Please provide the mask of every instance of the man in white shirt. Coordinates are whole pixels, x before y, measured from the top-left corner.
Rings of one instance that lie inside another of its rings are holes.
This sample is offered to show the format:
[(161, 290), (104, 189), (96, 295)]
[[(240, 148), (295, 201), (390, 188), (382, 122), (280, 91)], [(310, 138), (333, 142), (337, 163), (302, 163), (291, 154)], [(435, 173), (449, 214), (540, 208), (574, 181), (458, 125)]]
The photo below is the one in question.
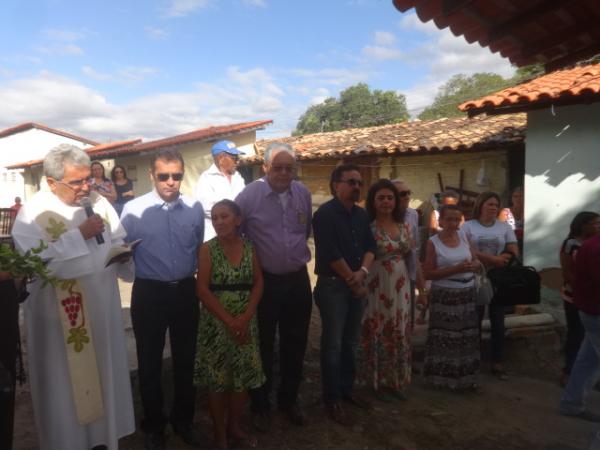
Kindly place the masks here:
[(196, 199), (203, 205), (205, 218), (204, 237), (205, 242), (216, 236), (211, 220), (211, 210), (214, 204), (219, 201), (225, 199), (234, 200), (239, 193), (244, 189), (245, 185), (244, 180), (237, 170), (238, 160), (239, 155), (245, 154), (237, 148), (234, 142), (223, 140), (215, 143), (212, 148), (212, 154), (214, 162), (208, 169), (201, 174), (198, 180), (195, 191)]

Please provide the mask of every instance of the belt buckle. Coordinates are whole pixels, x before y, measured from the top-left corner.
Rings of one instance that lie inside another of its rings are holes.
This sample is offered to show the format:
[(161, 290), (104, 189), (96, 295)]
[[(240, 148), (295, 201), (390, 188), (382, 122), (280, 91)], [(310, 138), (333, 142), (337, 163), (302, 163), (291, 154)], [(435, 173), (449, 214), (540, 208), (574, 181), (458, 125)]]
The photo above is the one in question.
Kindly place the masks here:
[(174, 281), (168, 281), (167, 283), (169, 287), (177, 287), (180, 281), (181, 280), (176, 280)]

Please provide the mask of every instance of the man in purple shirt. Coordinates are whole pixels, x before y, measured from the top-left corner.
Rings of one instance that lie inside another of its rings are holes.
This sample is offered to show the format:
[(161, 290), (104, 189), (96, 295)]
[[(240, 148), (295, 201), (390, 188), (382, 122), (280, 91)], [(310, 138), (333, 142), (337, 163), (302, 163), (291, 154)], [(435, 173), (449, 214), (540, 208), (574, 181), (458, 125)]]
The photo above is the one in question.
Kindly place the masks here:
[(312, 205), (310, 192), (302, 183), (293, 180), (296, 168), (295, 152), (289, 144), (273, 142), (265, 150), (263, 166), (266, 176), (247, 185), (235, 200), (242, 210), (243, 222), (242, 231), (254, 244), (263, 270), (264, 292), (257, 311), (261, 357), (267, 381), (262, 387), (251, 392), (254, 427), (266, 433), (270, 427), (270, 393), (273, 383), (273, 358), (275, 335), (279, 330), (280, 382), (278, 392), (278, 408), (285, 412), (289, 420), (296, 425), (304, 425), (305, 418), (297, 403), (298, 392), (301, 379), (312, 305), (312, 298), (309, 278), (306, 266), (311, 257), (307, 242), (311, 232)]

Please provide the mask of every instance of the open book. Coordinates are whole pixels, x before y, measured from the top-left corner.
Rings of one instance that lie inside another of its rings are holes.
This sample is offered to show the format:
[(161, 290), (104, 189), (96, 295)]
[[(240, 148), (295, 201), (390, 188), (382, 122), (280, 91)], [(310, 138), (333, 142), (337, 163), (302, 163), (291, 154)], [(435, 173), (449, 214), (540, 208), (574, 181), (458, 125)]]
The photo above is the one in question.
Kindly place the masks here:
[(112, 264), (120, 261), (125, 258), (132, 256), (135, 248), (141, 241), (141, 238), (130, 243), (124, 243), (120, 245), (114, 246), (110, 248), (106, 258), (105, 267), (107, 267)]

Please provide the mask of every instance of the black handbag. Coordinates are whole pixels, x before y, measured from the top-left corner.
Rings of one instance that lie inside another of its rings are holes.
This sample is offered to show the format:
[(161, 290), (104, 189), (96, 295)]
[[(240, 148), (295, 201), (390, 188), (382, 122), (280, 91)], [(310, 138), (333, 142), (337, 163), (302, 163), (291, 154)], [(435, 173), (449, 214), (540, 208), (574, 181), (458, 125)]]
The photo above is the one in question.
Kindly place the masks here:
[(540, 276), (534, 268), (530, 266), (523, 266), (521, 262), (513, 255), (507, 266), (503, 267), (492, 268), (488, 270), (487, 274), (492, 283), (494, 290), (494, 295), (492, 299), (492, 304), (496, 305), (509, 306), (527, 304), (539, 304), (541, 300), (540, 289), (541, 291), (541, 280)]

